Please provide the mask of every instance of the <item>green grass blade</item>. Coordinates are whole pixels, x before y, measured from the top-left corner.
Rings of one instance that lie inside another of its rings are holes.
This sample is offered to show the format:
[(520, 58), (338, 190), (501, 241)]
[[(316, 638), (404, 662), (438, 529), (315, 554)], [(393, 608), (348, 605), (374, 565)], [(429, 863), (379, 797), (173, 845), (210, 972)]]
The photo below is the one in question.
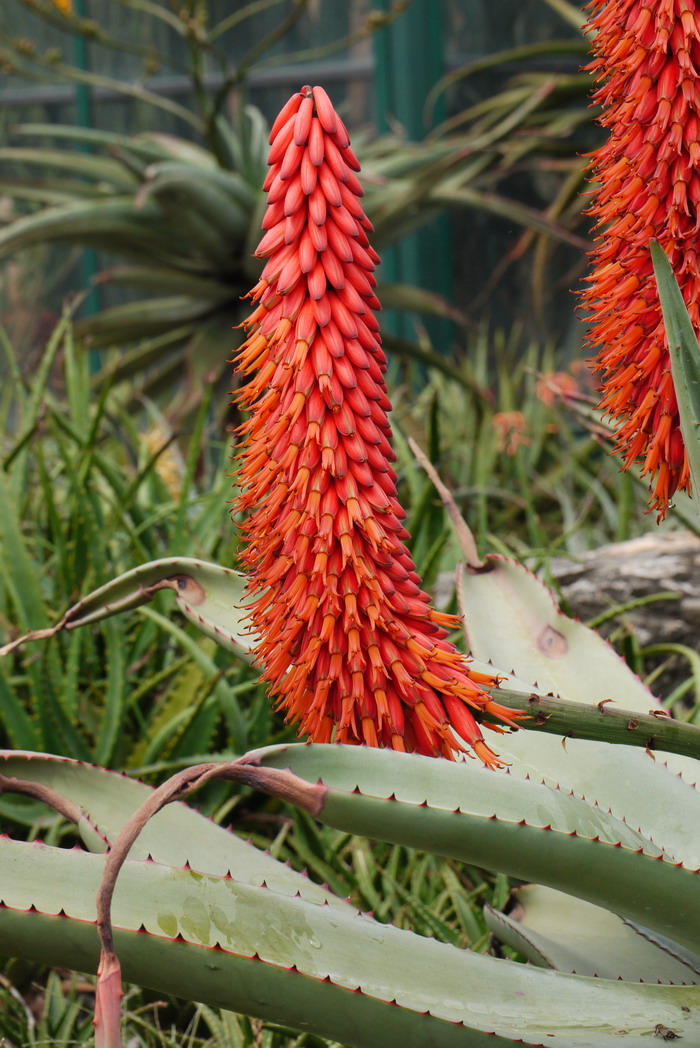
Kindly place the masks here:
[(700, 347), (681, 292), (666, 254), (656, 241), (652, 241), (650, 247), (665, 326), (671, 362), (671, 370), (678, 404), (681, 430), (690, 467), (693, 489), (697, 498), (700, 491), (700, 369)]

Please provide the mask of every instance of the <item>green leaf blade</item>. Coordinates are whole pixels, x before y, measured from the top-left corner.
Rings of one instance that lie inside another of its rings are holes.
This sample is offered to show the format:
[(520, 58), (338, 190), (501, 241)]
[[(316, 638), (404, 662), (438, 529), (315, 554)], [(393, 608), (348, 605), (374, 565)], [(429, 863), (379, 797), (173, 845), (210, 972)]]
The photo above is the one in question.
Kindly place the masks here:
[(693, 490), (697, 494), (700, 490), (700, 348), (680, 289), (666, 254), (658, 242), (652, 240), (650, 248), (667, 337), (673, 381), (677, 400), (682, 434), (690, 468)]

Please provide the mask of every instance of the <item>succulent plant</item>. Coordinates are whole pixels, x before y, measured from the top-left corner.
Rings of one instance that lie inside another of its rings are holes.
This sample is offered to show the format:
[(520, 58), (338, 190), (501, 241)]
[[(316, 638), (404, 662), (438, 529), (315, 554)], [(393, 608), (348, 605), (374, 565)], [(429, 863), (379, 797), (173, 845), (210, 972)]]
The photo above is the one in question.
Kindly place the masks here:
[[(121, 970), (130, 980), (367, 1048), (400, 1041), (408, 1046), (563, 1045), (572, 1048), (649, 1045), (651, 1038), (700, 1040), (700, 790), (700, 727), (670, 725), (661, 706), (597, 635), (561, 615), (543, 584), (516, 563), (499, 557), (477, 562), (463, 522), (458, 522), (468, 565), (457, 581), (471, 655), (468, 665), (486, 691), (479, 715), (502, 711), (488, 696), (514, 694), (534, 713), (521, 730), (501, 737), (499, 758), (508, 768), (364, 746), (322, 743), (275, 745), (180, 771), (156, 790), (102, 769), (47, 754), (2, 752), (0, 789), (42, 800), (75, 826), (83, 845), (72, 849), (0, 838), (0, 935), (4, 952), (98, 973), (96, 1029), (98, 1048), (118, 1046)], [(523, 882), (511, 911), (488, 913), (490, 929), (533, 963), (483, 956), (385, 925), (177, 802), (214, 778), (256, 789), (296, 806), (329, 827), (452, 857)], [(128, 610), (170, 588), (187, 619), (241, 658), (250, 658), (251, 640), (241, 628), (240, 577), (217, 566), (176, 556), (140, 566), (80, 600), (59, 622), (8, 644), (6, 651)], [(697, 445), (699, 349), (663, 252), (654, 251), (684, 441)], [(285, 402), (257, 451), (275, 477), (282, 468), (273, 439), (309, 394), (304, 355), (316, 344), (296, 327), (299, 360), (267, 360), (268, 378), (292, 369), (303, 388), (284, 388)], [(308, 322), (302, 296), (291, 294), (285, 315), (283, 286), (267, 296), (261, 286), (261, 353), (284, 342), (281, 330)], [(555, 738), (547, 697), (591, 709), (578, 739), (575, 729)], [(398, 551), (357, 512), (353, 523), (379, 548), (404, 563), (401, 526), (388, 518), (399, 539)], [(350, 398), (319, 367), (334, 420)], [(274, 527), (268, 503), (257, 534), (267, 568), (281, 550), (258, 532)], [(619, 716), (604, 712), (611, 701), (624, 704), (626, 727), (620, 740)], [(262, 616), (255, 629), (280, 631), (285, 624)], [(277, 657), (272, 645), (254, 643), (257, 659)], [(327, 283), (312, 265), (308, 271), (308, 289)], [(303, 485), (311, 466), (290, 456)], [(333, 460), (325, 469), (337, 481), (348, 475)], [(342, 494), (346, 518), (357, 493)], [(295, 671), (298, 646), (283, 650)], [(663, 761), (653, 752), (658, 738), (667, 746)], [(355, 547), (341, 544), (343, 568)], [(274, 585), (263, 577), (263, 601)], [(296, 229), (295, 207), (284, 220)], [(279, 176), (295, 174), (283, 160)], [(315, 100), (321, 117), (326, 96)]]
[[(517, 948), (533, 965), (482, 956), (385, 926), (179, 803), (161, 810), (143, 829), (119, 875), (112, 912), (115, 942), (124, 973), (132, 981), (317, 1032), (355, 1046), (372, 1046), (399, 1036), (408, 1044), (560, 1044), (593, 1047), (623, 1043), (642, 1046), (658, 1030), (693, 1039), (700, 1034), (700, 936), (697, 923), (700, 887), (698, 760), (670, 754), (663, 760), (643, 750), (569, 738), (564, 747), (556, 736), (524, 730), (502, 741), (501, 754), (511, 763), (505, 775), (465, 763), (356, 747), (294, 744), (255, 751), (236, 764), (250, 783), (300, 802), (318, 819), (331, 826), (452, 856), (532, 884), (515, 892), (516, 908), (508, 914), (489, 912), (487, 919), (494, 934)], [(3, 753), (2, 790), (44, 787), (66, 801), (61, 813), (76, 820), (84, 848), (69, 850), (0, 838), (0, 935), (7, 953), (94, 972), (98, 954), (95, 900), (104, 866), (104, 850), (152, 790), (113, 773), (53, 756)], [(654, 708), (656, 701), (598, 636), (559, 614), (544, 586), (516, 563), (495, 559), (486, 571), (462, 576), (460, 588), (473, 654), (482, 664), (514, 667), (529, 694), (539, 690), (594, 703), (615, 697), (633, 713)], [(175, 583), (191, 572), (210, 598), (210, 572), (182, 563), (161, 565)], [(111, 601), (107, 592), (86, 602), (91, 616)], [(234, 635), (238, 626), (229, 608), (225, 632)]]

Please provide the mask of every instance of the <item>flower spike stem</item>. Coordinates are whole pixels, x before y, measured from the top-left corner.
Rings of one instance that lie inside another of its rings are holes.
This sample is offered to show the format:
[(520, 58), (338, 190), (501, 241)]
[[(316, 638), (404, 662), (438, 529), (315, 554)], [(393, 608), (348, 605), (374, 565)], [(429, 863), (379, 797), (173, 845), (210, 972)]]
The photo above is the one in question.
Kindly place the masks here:
[(313, 815), (319, 815), (327, 790), (321, 784), (311, 785), (288, 771), (259, 767), (256, 756), (245, 756), (234, 761), (205, 763), (185, 769), (174, 775), (151, 794), (125, 824), (107, 854), (96, 902), (97, 927), (101, 944), (95, 1015), (96, 1048), (122, 1048), (120, 1031), (121, 1019), (121, 973), (119, 961), (114, 948), (111, 914), (112, 899), (119, 873), (135, 840), (150, 819), (167, 804), (183, 799), (212, 779), (231, 781), (268, 793), (302, 808)]
[(700, 759), (700, 726), (673, 719), (666, 711), (661, 709), (644, 714), (617, 708), (613, 702), (590, 705), (537, 694), (526, 694), (499, 688), (497, 697), (511, 708), (528, 715), (519, 722), (523, 730), (544, 732), (574, 739), (583, 739), (644, 748), (651, 752), (663, 751)]
[(494, 769), (501, 763), (483, 739), (479, 722), (485, 710), (493, 714), (494, 730), (517, 727), (517, 717), (484, 689), (497, 679), (471, 670), (469, 660), (447, 640), (447, 629), (458, 622), (431, 607), (406, 545), (405, 514), (398, 501), (385, 380), (386, 361), (379, 332), (374, 270), (379, 259), (368, 240), (372, 227), (362, 208), (359, 166), (344, 125), (323, 88), (305, 86), (288, 100), (272, 126), (265, 190), (269, 199), (257, 256), (266, 260), (260, 280), (249, 294), (255, 308), (244, 326), (248, 337), (234, 360), (242, 385), (235, 400), (248, 415), (239, 429), (238, 470), (241, 491), (233, 507), (242, 520), (251, 630), (260, 639), (254, 652), (277, 704), (311, 741), (351, 743), (447, 757), (466, 751)]

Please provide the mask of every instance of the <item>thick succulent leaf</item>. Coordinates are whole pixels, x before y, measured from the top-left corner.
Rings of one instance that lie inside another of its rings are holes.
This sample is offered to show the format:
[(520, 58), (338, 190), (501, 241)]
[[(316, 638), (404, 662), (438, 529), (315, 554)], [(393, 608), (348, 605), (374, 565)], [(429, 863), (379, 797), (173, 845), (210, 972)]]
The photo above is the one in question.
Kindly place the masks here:
[(104, 195), (100, 189), (75, 180), (52, 178), (29, 178), (23, 175), (17, 175), (12, 177), (6, 176), (0, 177), (0, 193), (14, 200), (25, 200), (43, 204), (48, 206), (55, 205), (69, 204), (78, 198), (82, 199), (91, 198), (99, 198)]
[(211, 151), (196, 143), (180, 137), (164, 132), (145, 132), (135, 137), (136, 146), (140, 148), (144, 143), (148, 146), (158, 148), (162, 154), (170, 157), (174, 160), (189, 164), (208, 173), (218, 169), (217, 162)]
[(0, 258), (36, 244), (58, 241), (94, 246), (143, 259), (144, 252), (169, 262), (182, 253), (178, 248), (178, 240), (169, 234), (163, 217), (155, 205), (147, 206), (136, 215), (132, 197), (100, 201), (90, 200), (47, 208), (9, 223), (0, 232)]
[(460, 594), (470, 652), (481, 662), (492, 662), (496, 670), (513, 673), (530, 687), (545, 693), (550, 692), (572, 701), (594, 704), (603, 700), (616, 700), (627, 709), (645, 712), (661, 705), (649, 690), (628, 668), (610, 645), (591, 629), (561, 613), (546, 586), (518, 562), (498, 556), (487, 557), (488, 570), (473, 574), (461, 573)]
[(66, 169), (74, 175), (80, 174), (88, 179), (107, 182), (116, 188), (132, 188), (135, 184), (134, 177), (120, 164), (111, 158), (98, 156), (89, 153), (56, 149), (17, 147), (0, 148), (0, 166), (9, 163), (16, 164), (37, 165), (44, 169)]
[(650, 247), (668, 342), (673, 382), (677, 400), (682, 435), (688, 457), (694, 493), (700, 491), (700, 371), (700, 347), (682, 295), (669, 261), (662, 247), (653, 240)]
[(269, 149), (269, 126), (260, 110), (253, 106), (246, 106), (238, 112), (237, 126), (233, 126), (220, 113), (215, 120), (215, 129), (230, 158), (233, 167), (257, 192), (264, 179), (267, 165), (267, 157)]
[(117, 265), (101, 271), (98, 278), (99, 283), (120, 284), (173, 294), (183, 294), (213, 301), (229, 299), (236, 296), (230, 284), (223, 283), (213, 278), (197, 277), (172, 267), (162, 266)]
[(676, 955), (668, 944), (663, 949), (619, 917), (599, 907), (541, 885), (525, 885), (514, 892), (515, 907), (507, 915), (485, 907), (486, 923), (493, 934), (503, 942), (513, 947), (534, 964), (583, 975), (638, 982), (698, 985), (700, 981), (700, 956)]
[(223, 190), (214, 180), (201, 175), (195, 178), (191, 167), (184, 166), (183, 170), (171, 171), (156, 174), (154, 178), (145, 183), (138, 195), (140, 201), (152, 198), (167, 203), (174, 202), (188, 212), (195, 212), (223, 237), (230, 239), (233, 245), (239, 244), (248, 228), (250, 208), (246, 211), (244, 206), (229, 192)]
[[(400, 1044), (406, 1048), (486, 1048), (515, 1044), (594, 1048), (620, 1044), (621, 1030), (628, 1048), (643, 1048), (661, 1025), (694, 1044), (700, 1034), (700, 991), (695, 987), (642, 986), (566, 975), (475, 954), (378, 923), (365, 915), (346, 913), (223, 877), (215, 877), (147, 862), (127, 862), (120, 875), (114, 901), (115, 942), (127, 980), (310, 1031), (359, 1048), (383, 1048), (387, 1044)], [(94, 899), (103, 862), (101, 856), (9, 841), (0, 839), (0, 934), (6, 953), (94, 972), (97, 962)]]
[[(171, 161), (152, 165), (146, 171), (147, 180), (155, 186), (164, 186), (170, 184), (174, 186), (191, 186), (195, 173), (198, 187), (210, 187), (224, 193), (223, 203), (226, 207), (232, 199), (244, 213), (249, 215), (257, 204), (260, 196), (260, 191), (256, 190), (237, 172), (214, 168), (205, 172), (193, 172), (192, 165)], [(204, 197), (204, 202), (207, 206), (210, 198)], [(216, 194), (211, 200), (219, 199)]]
[[(508, 686), (558, 694), (564, 699), (591, 704), (613, 699), (623, 708), (645, 712), (659, 708), (658, 701), (598, 634), (561, 614), (547, 588), (520, 564), (499, 557), (487, 558), (492, 571), (461, 576), (459, 587), (469, 646), (479, 665), (518, 675)], [(696, 832), (700, 816), (700, 791), (692, 785), (698, 783), (700, 762), (670, 753), (655, 759), (641, 750), (567, 738), (565, 745), (555, 736), (525, 731), (500, 738), (497, 750), (509, 762), (511, 775), (539, 779), (566, 789), (614, 811), (673, 854), (693, 865), (700, 865), (700, 835)]]
[(378, 284), (376, 291), (384, 309), (408, 310), (438, 317), (447, 317), (462, 325), (466, 322), (465, 315), (455, 308), (445, 297), (410, 284), (398, 283)]
[(158, 370), (158, 363), (164, 359), (169, 360), (169, 356), (181, 349), (183, 345), (198, 329), (198, 323), (191, 323), (170, 330), (160, 335), (139, 342), (134, 348), (121, 352), (116, 359), (110, 362), (94, 376), (95, 387), (101, 387), (104, 382), (115, 384), (146, 373), (148, 377), (148, 381), (141, 378), (141, 384), (144, 388), (148, 383), (153, 372)]
[(102, 348), (162, 334), (192, 323), (198, 323), (208, 316), (217, 305), (208, 298), (203, 299), (184, 294), (163, 297), (143, 299), (122, 304), (102, 310), (77, 322), (74, 327), (75, 336), (79, 339), (89, 335), (92, 348)]
[(474, 762), (455, 763), (363, 747), (299, 745), (276, 747), (255, 751), (263, 765), (289, 769), (308, 782), (322, 781), (328, 789), (319, 820), (343, 830), (448, 856), (524, 880), (545, 884), (601, 906), (659, 932), (692, 951), (700, 951), (700, 870), (680, 863), (685, 856), (665, 853), (660, 846), (614, 813), (545, 783), (520, 779), (512, 775), (490, 772)]
[(149, 140), (148, 134), (125, 135), (102, 130), (58, 124), (25, 123), (13, 126), (13, 134), (72, 141), (87, 143), (96, 149), (105, 147), (115, 152), (127, 149), (141, 158), (152, 162), (172, 156), (172, 152)]
[[(198, 873), (222, 876), (230, 872), (238, 882), (256, 886), (265, 884), (277, 893), (291, 896), (298, 895), (310, 902), (331, 906), (335, 910), (352, 910), (348, 903), (234, 834), (217, 825), (187, 805), (176, 803), (165, 807), (148, 822), (132, 847), (129, 858), (144, 860), (149, 858), (164, 865), (179, 867), (189, 866)], [(152, 793), (151, 787), (120, 774), (65, 758), (43, 754), (0, 751), (0, 774), (40, 784), (51, 789), (81, 809), (87, 818), (78, 826), (84, 843), (91, 851), (102, 852), (106, 841), (114, 841), (126, 821)]]
[(244, 613), (241, 607), (245, 578), (240, 573), (217, 564), (184, 557), (172, 557), (146, 563), (119, 576), (86, 596), (66, 612), (61, 622), (49, 630), (29, 635), (6, 646), (7, 650), (26, 640), (41, 639), (44, 635), (93, 623), (148, 603), (160, 589), (173, 589), (180, 612), (204, 633), (245, 661), (251, 661), (252, 638), (243, 623)]

